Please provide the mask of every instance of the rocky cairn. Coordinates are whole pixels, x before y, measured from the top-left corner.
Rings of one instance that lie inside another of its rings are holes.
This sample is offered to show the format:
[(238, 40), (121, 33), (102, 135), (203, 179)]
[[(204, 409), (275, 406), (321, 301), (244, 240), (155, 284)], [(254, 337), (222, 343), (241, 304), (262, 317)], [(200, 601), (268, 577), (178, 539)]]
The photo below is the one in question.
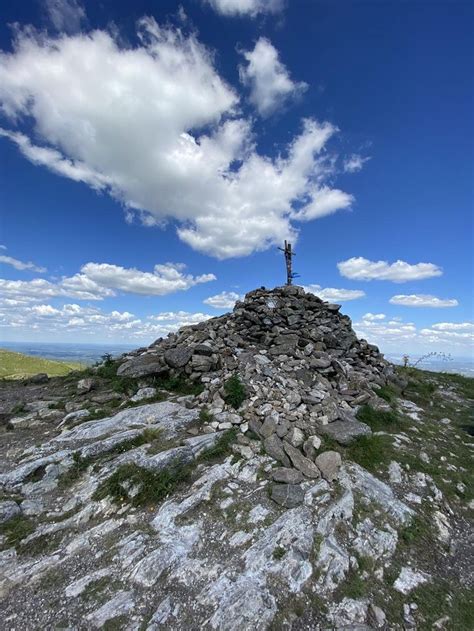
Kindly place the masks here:
[[(149, 347), (123, 357), (117, 375), (138, 378), (153, 376), (183, 377), (203, 383), (204, 391), (190, 404), (204, 407), (207, 411), (204, 432), (238, 429), (235, 450), (246, 458), (262, 450), (283, 465), (272, 474), (277, 483), (272, 490), (272, 497), (281, 504), (292, 505), (300, 495), (294, 487), (305, 478), (315, 479), (321, 476), (330, 481), (336, 477), (341, 461), (339, 453), (332, 451), (321, 452), (321, 436), (326, 436), (344, 445), (371, 433), (370, 427), (356, 419), (357, 408), (365, 402), (382, 409), (387, 404), (376, 395), (376, 388), (396, 379), (393, 369), (384, 359), (377, 347), (357, 338), (352, 328), (350, 317), (340, 314), (340, 305), (327, 303), (298, 286), (285, 286), (269, 290), (262, 288), (248, 293), (242, 302), (237, 302), (232, 313), (183, 328), (164, 339), (160, 338)], [(241, 405), (229, 400), (229, 384), (232, 380), (246, 392)]]

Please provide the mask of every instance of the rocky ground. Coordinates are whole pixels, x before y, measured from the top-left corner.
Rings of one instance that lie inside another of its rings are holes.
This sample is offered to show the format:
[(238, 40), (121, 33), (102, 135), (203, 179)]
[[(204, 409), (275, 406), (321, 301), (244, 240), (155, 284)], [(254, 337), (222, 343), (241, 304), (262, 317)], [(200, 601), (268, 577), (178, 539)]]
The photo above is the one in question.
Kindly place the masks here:
[(4, 629), (256, 630), (407, 629), (469, 630), (474, 628), (473, 585), (472, 405), (474, 397), (472, 379), (395, 368), (384, 361), (378, 350), (355, 338), (348, 319), (336, 307), (287, 290), (269, 293), (259, 289), (238, 305), (233, 314), (188, 329), (117, 361), (106, 359), (101, 366), (60, 378), (0, 383), (0, 610)]

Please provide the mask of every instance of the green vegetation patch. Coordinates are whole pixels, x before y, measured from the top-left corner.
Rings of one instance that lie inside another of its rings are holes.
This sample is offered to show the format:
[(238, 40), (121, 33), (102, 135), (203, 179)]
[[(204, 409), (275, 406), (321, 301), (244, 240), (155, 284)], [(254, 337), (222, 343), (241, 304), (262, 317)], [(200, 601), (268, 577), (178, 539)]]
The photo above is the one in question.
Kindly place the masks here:
[(106, 452), (94, 456), (83, 458), (78, 451), (73, 453), (73, 465), (63, 474), (59, 477), (59, 486), (66, 487), (76, 482), (89, 467), (95, 463), (102, 457), (108, 457), (117, 455), (131, 450), (146, 444), (153, 444), (163, 435), (160, 429), (147, 428), (140, 434), (132, 438), (122, 442)]
[(79, 370), (83, 367), (79, 363), (57, 361), (31, 356), (16, 352), (0, 349), (0, 378), (13, 379), (18, 379), (30, 377), (39, 373), (45, 373), (49, 376), (64, 376), (75, 370)]
[(106, 480), (98, 487), (93, 496), (93, 500), (101, 500), (110, 496), (114, 502), (120, 504), (128, 502), (135, 506), (140, 506), (160, 503), (165, 498), (172, 493), (184, 482), (189, 480), (191, 472), (191, 467), (177, 465), (157, 472), (146, 469), (135, 464), (131, 463), (122, 465)]
[(385, 385), (374, 389), (375, 394), (382, 398), (390, 404), (392, 404), (395, 400), (401, 394), (393, 386)]
[(199, 419), (200, 423), (209, 423), (213, 421), (214, 419), (213, 415), (210, 413), (207, 407), (204, 407), (200, 409), (199, 415)]
[(244, 384), (241, 381), (238, 375), (234, 375), (225, 382), (224, 387), (225, 394), (224, 399), (227, 404), (232, 406), (234, 409), (238, 409), (246, 398), (246, 392)]
[(7, 548), (12, 546), (17, 547), (21, 542), (24, 539), (34, 531), (34, 526), (32, 521), (27, 517), (21, 514), (20, 514), (0, 525), (0, 534), (5, 536), (5, 543)]
[(213, 461), (225, 457), (231, 453), (231, 445), (235, 440), (237, 433), (237, 429), (234, 428), (227, 431), (216, 441), (214, 445), (202, 453), (196, 461)]
[(275, 560), (280, 560), (284, 557), (286, 553), (286, 549), (282, 546), (279, 545), (274, 548), (272, 555)]
[(402, 418), (397, 412), (391, 410), (389, 411), (378, 411), (368, 405), (363, 405), (359, 410), (357, 414), (357, 419), (362, 422), (366, 423), (374, 432), (383, 431), (401, 431), (407, 428), (407, 421)]

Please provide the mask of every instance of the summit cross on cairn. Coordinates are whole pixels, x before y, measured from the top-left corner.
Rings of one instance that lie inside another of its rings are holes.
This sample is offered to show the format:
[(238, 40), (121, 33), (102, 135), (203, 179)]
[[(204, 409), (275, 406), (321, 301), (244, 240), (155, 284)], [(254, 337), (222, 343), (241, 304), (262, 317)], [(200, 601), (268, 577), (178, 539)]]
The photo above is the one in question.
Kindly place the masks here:
[(287, 274), (287, 280), (286, 285), (292, 285), (292, 281), (295, 276), (292, 271), (292, 257), (296, 254), (292, 250), (292, 245), (285, 240), (284, 244), (284, 248), (278, 248), (284, 253), (285, 257), (286, 268)]

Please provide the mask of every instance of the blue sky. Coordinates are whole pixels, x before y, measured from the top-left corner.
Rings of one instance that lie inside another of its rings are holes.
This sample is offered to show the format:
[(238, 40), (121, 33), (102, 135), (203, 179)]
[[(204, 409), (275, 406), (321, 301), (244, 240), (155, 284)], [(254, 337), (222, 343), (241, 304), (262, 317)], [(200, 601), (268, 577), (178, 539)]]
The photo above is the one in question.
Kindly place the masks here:
[(0, 339), (6, 341), (43, 341), (148, 343), (181, 325), (229, 310), (237, 297), (259, 285), (270, 287), (284, 283), (284, 264), (277, 247), (287, 237), (294, 243), (298, 282), (328, 300), (340, 302), (359, 333), (389, 353), (440, 351), (463, 357), (472, 353), (473, 134), (473, 6), (471, 2), (339, 2), (260, 0), (119, 1), (29, 0), (2, 8), (0, 31), (0, 197), (1, 219)]

